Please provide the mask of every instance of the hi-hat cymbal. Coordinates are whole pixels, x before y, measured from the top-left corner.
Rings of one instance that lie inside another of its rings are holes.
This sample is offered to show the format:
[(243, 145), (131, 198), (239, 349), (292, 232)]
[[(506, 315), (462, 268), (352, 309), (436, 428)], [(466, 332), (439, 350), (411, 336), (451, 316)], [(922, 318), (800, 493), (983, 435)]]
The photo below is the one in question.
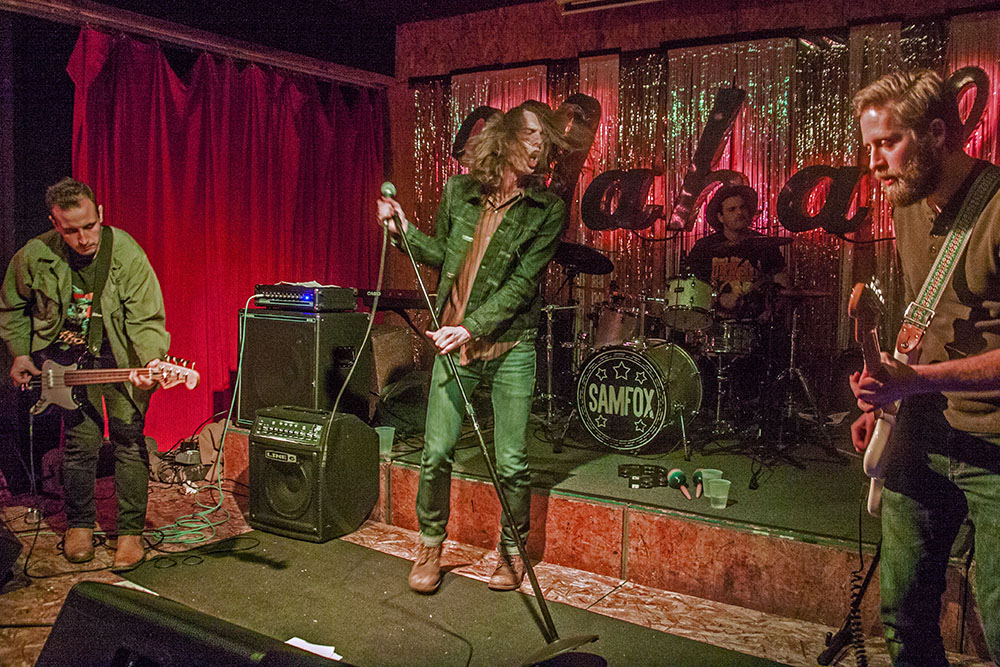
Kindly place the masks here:
[(791, 237), (763, 236), (752, 236), (730, 246), (730, 250), (737, 250), (753, 252), (760, 252), (769, 249), (791, 244), (793, 240)]
[(799, 299), (818, 298), (831, 296), (830, 292), (820, 290), (810, 289), (789, 288), (781, 290), (776, 295), (781, 298), (792, 299)]
[(605, 275), (611, 273), (614, 268), (611, 260), (600, 252), (580, 244), (564, 241), (559, 244), (553, 260), (565, 267), (567, 272), (597, 275)]

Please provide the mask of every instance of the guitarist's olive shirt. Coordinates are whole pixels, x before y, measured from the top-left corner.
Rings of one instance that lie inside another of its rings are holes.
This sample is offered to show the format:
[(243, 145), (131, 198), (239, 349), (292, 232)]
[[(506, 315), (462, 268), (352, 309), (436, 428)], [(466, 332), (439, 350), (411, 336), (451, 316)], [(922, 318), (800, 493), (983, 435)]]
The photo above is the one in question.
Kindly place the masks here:
[[(919, 364), (962, 358), (1000, 348), (1000, 333), (975, 331), (974, 322), (991, 318), (982, 305), (983, 300), (1000, 301), (1000, 191), (985, 207), (973, 229), (966, 249), (944, 291), (934, 316), (920, 346)], [(924, 199), (910, 206), (894, 208), (893, 215), (897, 247), (903, 271), (906, 303), (910, 303), (919, 292), (974, 178), (989, 164), (978, 160), (977, 166), (938, 216)], [(947, 392), (948, 406), (944, 415), (954, 428), (973, 433), (1000, 433), (1000, 391), (990, 392)]]
[[(65, 316), (73, 301), (73, 270), (70, 263), (71, 251), (54, 228), (32, 239), (14, 255), (8, 267), (0, 292), (0, 334), (14, 357), (41, 351), (54, 343), (65, 328)], [(109, 275), (101, 297), (104, 331), (116, 364), (119, 368), (142, 367), (152, 359), (162, 358), (169, 348), (170, 335), (166, 332), (162, 293), (156, 276), (142, 248), (128, 233), (113, 227), (114, 240)], [(128, 382), (127, 390), (138, 408), (144, 413), (151, 392), (139, 390)]]

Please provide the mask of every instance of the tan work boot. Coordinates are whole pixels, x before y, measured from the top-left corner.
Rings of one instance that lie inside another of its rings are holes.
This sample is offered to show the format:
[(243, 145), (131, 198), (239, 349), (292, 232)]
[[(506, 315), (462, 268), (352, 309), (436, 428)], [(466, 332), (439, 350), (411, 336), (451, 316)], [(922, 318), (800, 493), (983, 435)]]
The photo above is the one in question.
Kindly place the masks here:
[(117, 542), (117, 547), (112, 568), (114, 570), (126, 570), (131, 569), (143, 562), (145, 558), (145, 551), (142, 542), (142, 535), (120, 535)]
[(509, 591), (518, 589), (522, 583), (525, 572), (525, 566), (520, 556), (507, 554), (500, 551), (497, 566), (487, 586), (492, 590), (501, 591)]
[(72, 563), (83, 563), (92, 560), (94, 556), (93, 535), (93, 530), (90, 528), (78, 528), (70, 528), (65, 532), (63, 549), (65, 558)]
[(423, 594), (433, 594), (440, 585), (443, 576), (440, 566), (440, 561), (442, 550), (442, 545), (432, 546), (427, 546), (421, 543), (418, 552), (416, 559), (409, 575), (409, 585), (413, 591)]

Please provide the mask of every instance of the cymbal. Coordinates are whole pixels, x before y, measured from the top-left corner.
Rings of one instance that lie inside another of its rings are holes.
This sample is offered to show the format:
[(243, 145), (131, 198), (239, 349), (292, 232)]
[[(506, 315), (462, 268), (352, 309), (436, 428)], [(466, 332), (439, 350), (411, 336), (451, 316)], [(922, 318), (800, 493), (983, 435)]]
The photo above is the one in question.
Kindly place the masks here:
[(778, 298), (796, 299), (818, 298), (831, 296), (831, 293), (826, 291), (811, 289), (804, 289), (791, 288), (780, 290), (777, 294)]
[(598, 251), (577, 243), (561, 241), (557, 249), (553, 260), (564, 266), (567, 272), (597, 275), (605, 275), (611, 273), (614, 267), (610, 259)]
[(793, 240), (791, 237), (763, 236), (752, 236), (730, 246), (730, 250), (736, 249), (753, 252), (760, 252), (769, 249), (791, 244)]

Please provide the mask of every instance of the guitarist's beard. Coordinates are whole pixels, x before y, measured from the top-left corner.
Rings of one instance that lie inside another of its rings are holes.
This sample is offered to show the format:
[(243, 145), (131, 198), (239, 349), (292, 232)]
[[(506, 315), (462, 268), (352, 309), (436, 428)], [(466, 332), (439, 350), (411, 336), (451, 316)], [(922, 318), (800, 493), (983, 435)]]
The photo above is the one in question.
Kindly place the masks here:
[(941, 180), (941, 151), (935, 148), (929, 137), (918, 140), (916, 154), (899, 172), (878, 174), (880, 181), (891, 178), (895, 181), (890, 185), (884, 185), (886, 194), (893, 206), (902, 207), (914, 204), (934, 192)]

